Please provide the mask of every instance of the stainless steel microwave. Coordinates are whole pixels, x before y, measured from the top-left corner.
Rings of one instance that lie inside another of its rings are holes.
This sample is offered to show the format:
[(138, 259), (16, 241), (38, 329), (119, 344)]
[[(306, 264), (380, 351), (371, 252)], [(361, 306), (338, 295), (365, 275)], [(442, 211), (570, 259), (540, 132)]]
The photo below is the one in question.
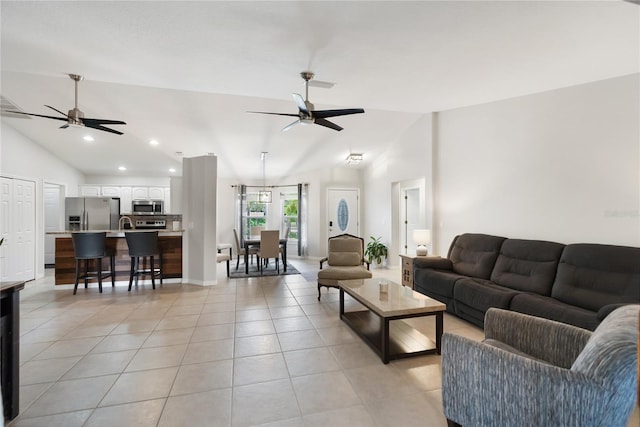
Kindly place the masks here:
[(164, 214), (164, 201), (160, 200), (132, 200), (132, 214), (137, 215), (157, 215)]

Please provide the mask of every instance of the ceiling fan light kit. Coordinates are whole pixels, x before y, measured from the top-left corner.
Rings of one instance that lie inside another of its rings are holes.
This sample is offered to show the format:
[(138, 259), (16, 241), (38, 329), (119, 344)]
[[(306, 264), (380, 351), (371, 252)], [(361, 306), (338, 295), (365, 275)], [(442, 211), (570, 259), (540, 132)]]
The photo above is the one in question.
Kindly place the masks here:
[(69, 110), (67, 114), (49, 105), (44, 105), (49, 108), (65, 117), (63, 117), (42, 115), (17, 111), (8, 111), (11, 113), (46, 118), (68, 122), (60, 127), (65, 129), (69, 127), (84, 127), (91, 128), (119, 135), (122, 135), (122, 132), (103, 126), (104, 124), (113, 125), (126, 125), (124, 121), (104, 119), (85, 118), (84, 114), (78, 107), (78, 82), (84, 79), (82, 76), (75, 74), (69, 74), (69, 77), (74, 81), (75, 91), (75, 101), (74, 108)]
[[(249, 111), (253, 113), (275, 115), (297, 117), (297, 120), (283, 128), (282, 131), (287, 131), (295, 126), (299, 124), (315, 124), (339, 131), (343, 130), (342, 127), (326, 119), (332, 117), (364, 113), (364, 109), (360, 108), (348, 109), (320, 110), (316, 110), (313, 104), (309, 101), (308, 96), (310, 81), (313, 81), (314, 73), (310, 71), (304, 71), (299, 74), (305, 81), (305, 99), (299, 94), (294, 93), (292, 95), (298, 107), (298, 114)], [(321, 82), (327, 87), (332, 87), (333, 84), (326, 82)]]
[(363, 159), (363, 154), (361, 153), (352, 153), (347, 156), (346, 160), (349, 165), (356, 165), (360, 163)]

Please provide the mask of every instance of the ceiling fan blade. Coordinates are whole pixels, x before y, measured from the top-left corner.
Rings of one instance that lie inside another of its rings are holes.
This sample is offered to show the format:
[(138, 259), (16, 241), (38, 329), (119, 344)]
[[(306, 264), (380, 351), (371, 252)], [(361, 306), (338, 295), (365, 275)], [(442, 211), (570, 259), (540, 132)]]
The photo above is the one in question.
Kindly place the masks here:
[(355, 114), (364, 113), (364, 109), (358, 108), (354, 109), (346, 109), (324, 110), (312, 111), (313, 116), (317, 118), (324, 118), (340, 116), (347, 115)]
[(96, 125), (105, 124), (114, 124), (125, 125), (127, 124), (123, 121), (114, 120), (102, 119), (84, 118), (80, 119), (83, 121), (86, 126), (88, 122)]
[(316, 117), (314, 121), (314, 123), (334, 130), (339, 131), (343, 130), (343, 128), (334, 123), (322, 118), (318, 118)]
[(299, 114), (280, 113), (267, 112), (251, 111), (246, 111), (249, 113), (263, 114), (274, 115), (284, 116), (299, 117)]
[(112, 133), (119, 135), (122, 135), (123, 133), (119, 131), (102, 126), (100, 124), (83, 122), (85, 126), (91, 128)]
[(292, 95), (300, 111), (307, 115), (309, 114), (306, 104), (303, 97), (300, 95), (296, 93), (292, 94)]
[(44, 106), (47, 107), (59, 113), (68, 118), (68, 114), (65, 113), (51, 106), (47, 105)]
[(282, 129), (282, 132), (285, 132), (289, 130), (295, 126), (299, 124), (300, 124), (300, 120), (296, 120), (296, 121), (288, 125)]
[(11, 110), (5, 110), (8, 112), (18, 114), (33, 116), (38, 117), (53, 119), (57, 120), (68, 121), (68, 119), (65, 115), (65, 117), (58, 117), (43, 115), (36, 114), (17, 111)]

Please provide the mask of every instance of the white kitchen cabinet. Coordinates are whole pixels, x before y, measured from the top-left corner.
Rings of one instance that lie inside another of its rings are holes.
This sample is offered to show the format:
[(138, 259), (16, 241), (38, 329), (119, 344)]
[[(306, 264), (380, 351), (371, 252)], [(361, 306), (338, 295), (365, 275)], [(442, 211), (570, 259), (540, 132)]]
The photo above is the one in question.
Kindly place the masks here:
[(171, 200), (170, 187), (166, 187), (163, 189), (164, 199), (163, 197), (164, 203), (164, 212), (168, 214), (174, 213), (172, 211), (171, 204)]
[(132, 190), (132, 199), (135, 200), (141, 200), (139, 199), (145, 200), (149, 199), (149, 187), (133, 187)]
[(148, 190), (148, 198), (152, 200), (165, 200), (164, 189), (163, 187), (149, 187)]
[(101, 189), (101, 195), (107, 197), (121, 197), (121, 188), (116, 186), (102, 186)]
[(132, 213), (132, 187), (120, 187), (120, 211), (122, 215), (127, 215)]
[(80, 191), (80, 196), (83, 197), (89, 196), (90, 197), (97, 197), (101, 196), (101, 186), (97, 185), (81, 185), (79, 189)]

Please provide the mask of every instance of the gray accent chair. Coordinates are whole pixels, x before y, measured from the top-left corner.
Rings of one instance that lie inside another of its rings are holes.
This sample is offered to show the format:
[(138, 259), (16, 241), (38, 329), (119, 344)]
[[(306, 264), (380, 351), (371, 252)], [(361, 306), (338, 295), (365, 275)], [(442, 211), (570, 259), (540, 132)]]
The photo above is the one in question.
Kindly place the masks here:
[[(320, 260), (320, 270), (318, 273), (318, 300), (320, 300), (321, 294), (321, 286), (337, 288), (339, 280), (360, 279), (371, 278), (370, 265), (364, 258), (364, 241), (362, 238), (345, 233), (328, 239), (328, 256)], [(323, 269), (323, 265), (326, 261), (328, 268)]]
[(615, 426), (626, 427), (637, 400), (637, 360), (639, 304), (620, 307), (607, 316), (593, 332), (567, 324), (511, 311), (493, 308), (487, 311), (484, 324), (486, 339), (481, 343), (457, 335), (444, 333), (442, 343), (442, 392), (444, 413), (450, 426)]

